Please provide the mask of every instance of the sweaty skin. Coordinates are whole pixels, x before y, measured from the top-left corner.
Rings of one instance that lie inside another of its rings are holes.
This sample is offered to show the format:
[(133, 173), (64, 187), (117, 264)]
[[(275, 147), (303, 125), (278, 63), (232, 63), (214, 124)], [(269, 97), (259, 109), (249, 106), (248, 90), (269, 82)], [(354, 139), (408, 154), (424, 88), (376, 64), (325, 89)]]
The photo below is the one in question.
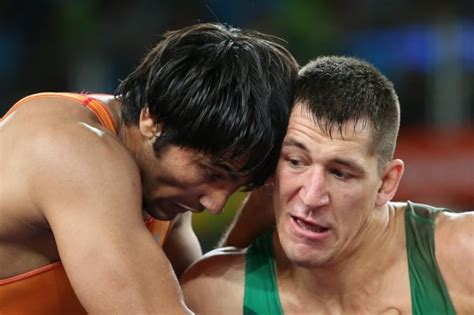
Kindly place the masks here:
[[(284, 314), (318, 313), (325, 314), (412, 314), (412, 309), (405, 231), (405, 210), (408, 204), (389, 202), (396, 190), (403, 171), (403, 163), (398, 160), (391, 160), (379, 174), (376, 157), (368, 150), (370, 132), (366, 129), (354, 134), (358, 127), (350, 123), (343, 129), (349, 132), (342, 135), (334, 131), (331, 137), (314, 123), (314, 119), (298, 103), (293, 110), (274, 179), (273, 205), (269, 203), (252, 211), (274, 211), (276, 227), (272, 237), (272, 248), (274, 255), (279, 299)], [(206, 314), (242, 314), (244, 305), (245, 273), (245, 249), (225, 248), (210, 253), (191, 267), (180, 279), (187, 303), (194, 312)], [(474, 212), (458, 214), (443, 212), (437, 215), (434, 232), (435, 258), (457, 314), (471, 314), (474, 310), (474, 303), (472, 298), (474, 269), (470, 263), (474, 258), (473, 232)]]
[[(104, 127), (93, 112), (74, 101), (59, 97), (29, 100), (0, 124), (0, 151), (9, 153), (1, 155), (0, 172), (5, 184), (0, 191), (0, 264), (5, 267), (0, 269), (0, 278), (4, 279), (61, 260), (79, 300), (89, 313), (115, 312), (120, 313), (127, 309), (143, 313), (167, 310), (178, 313), (187, 313), (169, 263), (165, 255), (143, 223), (141, 201), (141, 186), (139, 170), (130, 153), (121, 143), (119, 138)], [(110, 96), (95, 96), (107, 104), (115, 126), (120, 126), (118, 108), (119, 104)], [(153, 295), (156, 299), (144, 299)]]

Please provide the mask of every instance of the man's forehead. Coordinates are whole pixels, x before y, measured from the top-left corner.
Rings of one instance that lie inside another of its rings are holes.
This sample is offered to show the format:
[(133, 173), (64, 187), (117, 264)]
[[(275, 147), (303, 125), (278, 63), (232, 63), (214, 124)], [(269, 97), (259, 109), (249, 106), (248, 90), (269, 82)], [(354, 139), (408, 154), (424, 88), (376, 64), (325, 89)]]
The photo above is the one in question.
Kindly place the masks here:
[(295, 149), (309, 156), (320, 163), (344, 165), (358, 171), (361, 174), (366, 173), (367, 164), (365, 161), (373, 157), (368, 150), (365, 142), (355, 141), (339, 138), (340, 139), (329, 138), (329, 136), (310, 138), (297, 133), (288, 134), (283, 143), (283, 150), (291, 150)]
[(198, 152), (194, 151), (195, 153), (195, 160), (208, 165), (218, 167), (230, 172), (231, 173), (237, 173), (244, 167), (248, 160), (248, 154), (243, 154), (237, 155), (229, 150), (225, 152), (221, 153), (212, 154), (203, 152)]
[(294, 107), (290, 116), (290, 120), (289, 124), (293, 126), (305, 125), (305, 126), (321, 132), (333, 138), (340, 139), (344, 139), (348, 140), (362, 137), (363, 138), (370, 138), (373, 132), (371, 123), (366, 119), (358, 119), (360, 120), (349, 119), (342, 123), (331, 121), (324, 117), (318, 117), (310, 110), (308, 106), (298, 102)]

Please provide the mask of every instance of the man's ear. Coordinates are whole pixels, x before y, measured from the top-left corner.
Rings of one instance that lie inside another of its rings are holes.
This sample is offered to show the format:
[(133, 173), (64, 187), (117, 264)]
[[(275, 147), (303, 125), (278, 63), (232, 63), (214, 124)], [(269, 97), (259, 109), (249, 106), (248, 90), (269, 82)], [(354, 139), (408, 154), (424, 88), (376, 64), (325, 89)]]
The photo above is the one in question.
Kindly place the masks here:
[(382, 173), (381, 183), (379, 188), (377, 192), (376, 205), (379, 207), (384, 205), (392, 199), (396, 192), (399, 184), (404, 172), (404, 162), (399, 159), (394, 159), (387, 164), (384, 169)]
[(160, 134), (162, 129), (162, 125), (161, 124), (157, 122), (156, 118), (151, 114), (148, 107), (144, 107), (140, 112), (139, 127), (141, 134), (146, 138), (152, 139), (158, 137)]

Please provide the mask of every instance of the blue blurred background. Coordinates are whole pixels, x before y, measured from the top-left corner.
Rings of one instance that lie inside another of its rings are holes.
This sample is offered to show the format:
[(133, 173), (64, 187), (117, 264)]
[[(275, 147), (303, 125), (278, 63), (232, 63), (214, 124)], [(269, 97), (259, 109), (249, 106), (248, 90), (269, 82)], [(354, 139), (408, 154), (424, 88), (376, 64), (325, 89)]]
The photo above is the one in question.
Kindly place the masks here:
[[(237, 1), (221, 0), (123, 1), (89, 0), (48, 0), (24, 1), (1, 0), (0, 7), (0, 114), (4, 113), (15, 101), (28, 94), (43, 91), (84, 91), (112, 93), (119, 80), (124, 78), (159, 39), (163, 32), (199, 22), (219, 21), (238, 27), (254, 29), (280, 37), (301, 65), (318, 55), (340, 54), (360, 57), (374, 64), (393, 81), (400, 97), (402, 109), (402, 128), (397, 155), (407, 162), (407, 171), (397, 198), (452, 207), (457, 210), (474, 209), (474, 0), (439, 1), (377, 0), (344, 1), (340, 0), (259, 0)], [(205, 214), (197, 215), (194, 220), (196, 230), (206, 251), (212, 247), (232, 217), (242, 194), (234, 196), (223, 215), (215, 217)]]

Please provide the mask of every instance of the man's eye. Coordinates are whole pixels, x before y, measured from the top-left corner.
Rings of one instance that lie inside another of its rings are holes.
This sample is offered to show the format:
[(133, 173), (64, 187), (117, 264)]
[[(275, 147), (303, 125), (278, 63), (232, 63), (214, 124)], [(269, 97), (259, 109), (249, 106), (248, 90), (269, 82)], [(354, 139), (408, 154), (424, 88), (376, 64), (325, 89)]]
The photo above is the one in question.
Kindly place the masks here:
[(295, 159), (292, 159), (291, 158), (290, 163), (295, 166), (300, 165), (300, 161)]
[(221, 173), (210, 169), (206, 169), (206, 178), (211, 181), (215, 181), (224, 179), (225, 175)]
[(351, 174), (337, 169), (334, 169), (330, 171), (336, 178), (341, 179), (349, 179), (351, 176)]
[(287, 160), (290, 165), (290, 166), (295, 167), (301, 166), (303, 164), (301, 160), (294, 158), (288, 158), (285, 160)]

